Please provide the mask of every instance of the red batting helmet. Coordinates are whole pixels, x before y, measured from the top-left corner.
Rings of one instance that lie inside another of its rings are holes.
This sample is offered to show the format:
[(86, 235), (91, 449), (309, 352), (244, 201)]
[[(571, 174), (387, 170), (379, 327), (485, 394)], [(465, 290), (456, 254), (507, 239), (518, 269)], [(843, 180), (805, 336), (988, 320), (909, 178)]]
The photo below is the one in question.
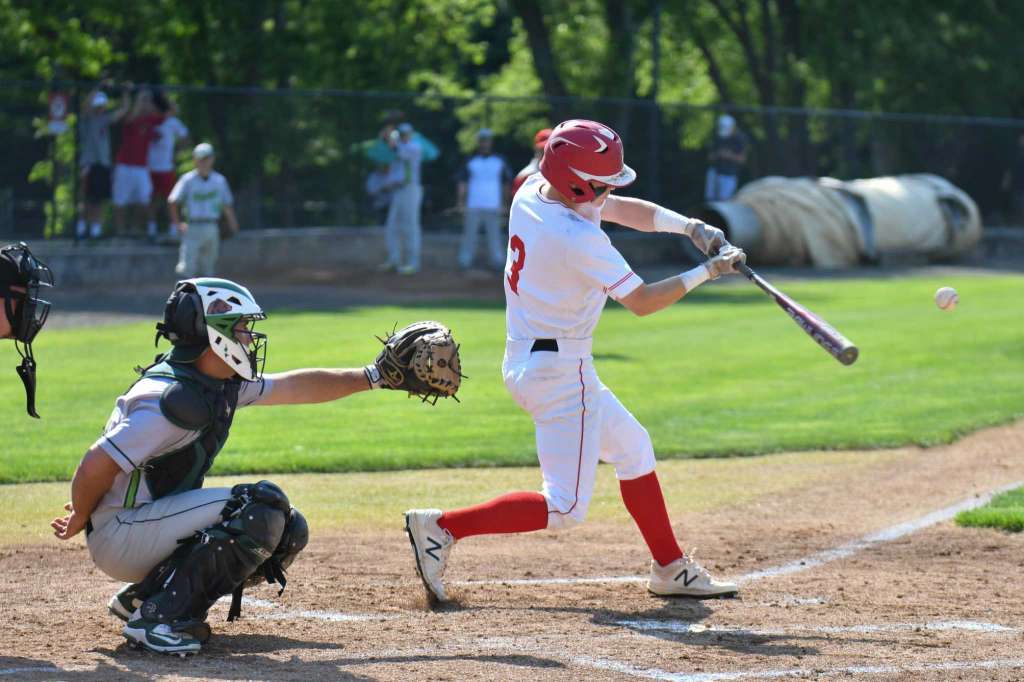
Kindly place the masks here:
[(589, 182), (593, 181), (616, 187), (628, 186), (636, 179), (636, 172), (623, 162), (623, 144), (618, 134), (609, 127), (594, 121), (575, 119), (560, 123), (553, 130), (545, 145), (544, 155), (540, 165), (541, 173), (554, 188), (577, 204), (592, 201), (597, 196)]

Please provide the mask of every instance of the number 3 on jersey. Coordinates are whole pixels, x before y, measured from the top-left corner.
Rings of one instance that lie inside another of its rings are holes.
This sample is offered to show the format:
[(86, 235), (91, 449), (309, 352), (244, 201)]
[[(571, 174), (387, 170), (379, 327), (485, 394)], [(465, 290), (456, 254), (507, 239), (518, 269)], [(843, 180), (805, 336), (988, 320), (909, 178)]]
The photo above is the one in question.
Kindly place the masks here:
[(518, 295), (518, 288), (520, 273), (524, 266), (526, 258), (525, 245), (521, 238), (517, 235), (513, 235), (510, 239), (509, 246), (510, 251), (515, 255), (515, 260), (512, 262), (511, 271), (507, 278), (510, 287), (513, 292)]

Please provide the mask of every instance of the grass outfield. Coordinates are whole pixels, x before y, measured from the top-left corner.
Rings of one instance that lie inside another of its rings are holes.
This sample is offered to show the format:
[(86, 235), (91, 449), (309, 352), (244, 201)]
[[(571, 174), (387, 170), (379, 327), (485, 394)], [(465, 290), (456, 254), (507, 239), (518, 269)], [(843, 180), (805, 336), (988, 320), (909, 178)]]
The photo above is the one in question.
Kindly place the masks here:
[[(754, 454), (790, 450), (878, 448), (912, 443), (939, 444), (981, 427), (1005, 422), (1024, 414), (1019, 378), (1024, 374), (1024, 327), (1021, 323), (1024, 280), (1021, 276), (958, 276), (954, 278), (832, 279), (783, 283), (783, 288), (858, 343), (862, 358), (852, 367), (843, 367), (812, 343), (770, 300), (749, 284), (702, 287), (683, 303), (641, 320), (612, 303), (597, 330), (596, 361), (600, 376), (649, 429), (660, 457)], [(245, 409), (238, 414), (230, 442), (216, 463), (216, 473), (358, 471), (437, 467), (529, 464), (535, 461), (532, 424), (506, 394), (499, 372), (504, 333), (503, 309), (492, 305), (455, 304), (345, 309), (334, 313), (298, 313), (276, 310), (261, 328), (270, 334), (268, 372), (304, 366), (361, 366), (374, 357), (380, 345), (372, 335), (416, 319), (437, 318), (451, 325), (462, 345), (466, 381), (458, 404), (448, 400), (433, 408), (391, 392), (366, 393), (327, 405)], [(153, 324), (143, 323), (88, 329), (49, 330), (38, 339), (40, 422), (24, 416), (22, 388), (13, 371), (0, 376), (0, 422), (6, 426), (0, 450), (0, 483), (69, 479), (83, 451), (98, 436), (118, 394), (133, 380), (132, 367), (152, 359)], [(940, 285), (956, 286), (962, 304), (953, 312), (938, 311), (931, 298)], [(17, 359), (11, 344), (0, 345), (0, 366), (14, 367)]]
[[(276, 474), (271, 479), (287, 491), (291, 502), (304, 513), (315, 532), (384, 532), (401, 530), (403, 510), (419, 507), (453, 508), (478, 503), (509, 490), (538, 490), (541, 478), (536, 467), (506, 467), (464, 471), (454, 475), (451, 470), (438, 469), (397, 472), (334, 474)], [(892, 451), (882, 450), (868, 453), (789, 453), (759, 459), (681, 460), (659, 463), (658, 472), (670, 511), (675, 514), (710, 511), (728, 506), (740, 506), (766, 495), (784, 496), (791, 490), (821, 486), (864, 467), (890, 462), (900, 456)], [(70, 491), (67, 482), (0, 485), (0, 507), (6, 511), (0, 517), (0, 546), (53, 541), (49, 521), (60, 513)], [(622, 504), (612, 467), (600, 466), (587, 520), (632, 522)], [(254, 480), (250, 476), (208, 478), (207, 487), (228, 486)]]
[(1024, 487), (998, 495), (986, 505), (977, 509), (970, 510), (959, 513), (956, 518), (958, 525), (974, 527), (991, 527), (1013, 532), (1024, 532)]

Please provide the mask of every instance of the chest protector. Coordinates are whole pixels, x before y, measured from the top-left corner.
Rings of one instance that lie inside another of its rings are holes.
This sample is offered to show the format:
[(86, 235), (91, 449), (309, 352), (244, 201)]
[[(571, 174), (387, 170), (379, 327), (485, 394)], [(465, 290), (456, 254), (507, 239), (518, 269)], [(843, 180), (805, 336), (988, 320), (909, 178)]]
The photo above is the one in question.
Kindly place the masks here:
[(149, 460), (144, 467), (145, 480), (154, 500), (202, 487), (205, 476), (211, 467), (214, 459), (226, 442), (237, 406), (240, 379), (221, 380), (208, 377), (188, 365), (169, 361), (165, 358), (143, 371), (142, 377), (172, 379), (162, 393), (159, 404), (163, 416), (173, 424), (181, 428), (200, 432), (199, 437), (187, 445)]

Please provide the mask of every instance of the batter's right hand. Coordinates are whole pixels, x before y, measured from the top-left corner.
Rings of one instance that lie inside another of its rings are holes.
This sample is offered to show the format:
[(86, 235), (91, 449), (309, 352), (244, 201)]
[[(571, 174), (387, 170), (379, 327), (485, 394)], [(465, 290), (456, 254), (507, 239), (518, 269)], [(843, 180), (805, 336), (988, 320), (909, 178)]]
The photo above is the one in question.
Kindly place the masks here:
[(718, 254), (708, 260), (704, 264), (709, 272), (709, 278), (712, 280), (717, 279), (724, 274), (737, 274), (736, 263), (746, 263), (746, 255), (743, 250), (728, 243)]

